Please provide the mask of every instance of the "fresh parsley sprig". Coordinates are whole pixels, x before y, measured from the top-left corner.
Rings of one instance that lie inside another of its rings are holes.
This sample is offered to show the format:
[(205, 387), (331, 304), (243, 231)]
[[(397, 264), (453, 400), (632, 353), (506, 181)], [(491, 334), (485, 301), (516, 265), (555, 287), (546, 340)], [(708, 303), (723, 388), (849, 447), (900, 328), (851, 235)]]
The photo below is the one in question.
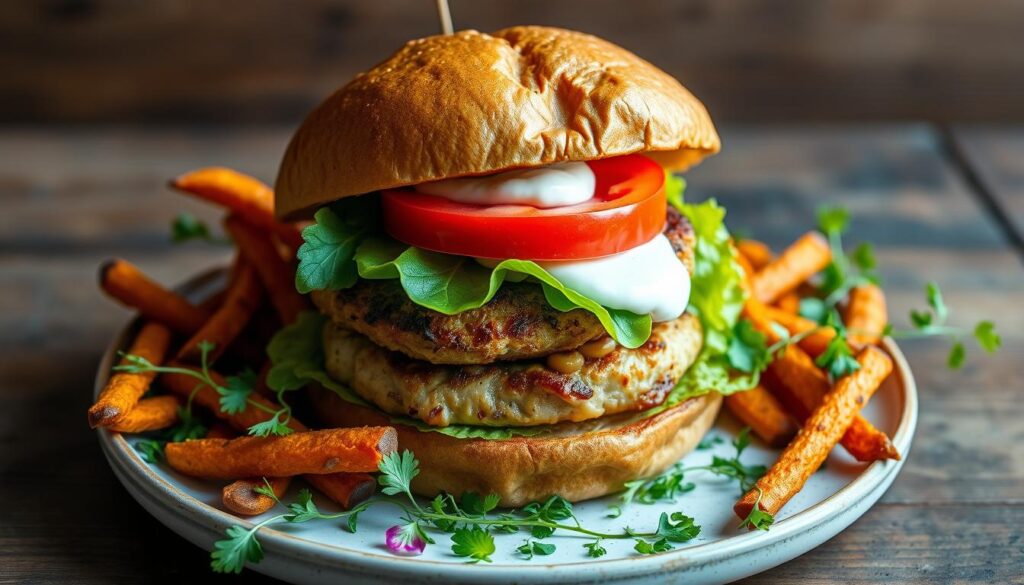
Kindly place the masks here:
[(418, 463), (410, 451), (388, 455), (379, 465), (380, 476), (378, 480), (386, 497), (369, 500), (349, 510), (336, 513), (324, 513), (316, 505), (309, 490), (300, 490), (297, 502), (285, 504), (276, 497), (268, 484), (257, 488), (257, 492), (272, 498), (287, 509), (286, 513), (273, 516), (247, 529), (240, 526), (230, 527), (211, 553), (211, 567), (218, 572), (240, 572), (246, 563), (260, 562), (264, 554), (256, 536), (261, 528), (276, 522), (301, 523), (316, 520), (345, 519), (347, 529), (356, 532), (359, 514), (372, 506), (387, 505), (398, 508), (403, 524), (399, 525), (405, 542), (413, 540), (421, 547), (434, 542), (429, 532), (450, 533), (452, 554), (472, 562), (489, 562), (496, 549), (493, 533), (527, 531), (530, 537), (515, 550), (528, 558), (553, 554), (556, 545), (541, 542), (557, 530), (593, 539), (582, 545), (588, 557), (600, 557), (607, 553), (601, 542), (613, 539), (633, 539), (637, 541), (635, 549), (643, 555), (670, 550), (674, 543), (688, 542), (700, 534), (700, 528), (692, 518), (679, 512), (661, 514), (656, 530), (641, 533), (625, 527), (621, 532), (602, 532), (584, 527), (576, 517), (571, 503), (557, 496), (497, 515), (490, 514), (500, 502), (497, 495), (464, 494), (458, 502), (450, 495), (439, 495), (427, 506), (421, 505), (411, 493), (411, 482), (419, 473)]
[(758, 495), (749, 514), (740, 523), (739, 528), (745, 527), (760, 530), (767, 531), (774, 522), (774, 516), (770, 513), (761, 509), (759, 505), (763, 495), (761, 488), (755, 488)]
[(201, 366), (199, 370), (174, 366), (157, 366), (144, 357), (120, 352), (126, 363), (113, 367), (116, 372), (141, 373), (152, 372), (184, 375), (197, 379), (200, 383), (189, 397), (189, 408), (196, 391), (204, 385), (214, 389), (219, 395), (219, 409), (226, 414), (236, 414), (251, 406), (272, 416), (267, 420), (253, 425), (247, 430), (250, 435), (263, 437), (270, 436), (285, 436), (293, 431), (288, 425), (291, 418), (291, 407), (283, 398), (284, 391), (278, 391), (279, 409), (274, 409), (252, 399), (251, 395), (256, 383), (256, 375), (250, 370), (246, 370), (237, 375), (225, 377), (225, 385), (218, 384), (211, 374), (208, 357), (214, 346), (212, 342), (204, 341), (198, 345), (201, 353)]

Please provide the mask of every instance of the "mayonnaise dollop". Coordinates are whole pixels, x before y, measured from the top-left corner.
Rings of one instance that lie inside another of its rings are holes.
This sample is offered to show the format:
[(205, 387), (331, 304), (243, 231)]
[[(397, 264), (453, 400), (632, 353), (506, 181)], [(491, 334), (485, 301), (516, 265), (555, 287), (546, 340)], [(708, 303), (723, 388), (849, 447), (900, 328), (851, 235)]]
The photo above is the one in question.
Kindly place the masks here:
[(540, 208), (561, 207), (585, 202), (594, 196), (596, 182), (594, 173), (585, 162), (570, 162), (539, 167), (509, 171), (488, 176), (447, 179), (415, 185), (416, 191), (464, 203), (480, 205), (525, 205)]
[(607, 307), (629, 311), (639, 314), (651, 314), (655, 322), (669, 321), (678, 318), (685, 311), (690, 295), (690, 277), (686, 268), (677, 257), (669, 241), (662, 233), (649, 242), (621, 253), (597, 259), (553, 262), (547, 261), (537, 263), (568, 287)]

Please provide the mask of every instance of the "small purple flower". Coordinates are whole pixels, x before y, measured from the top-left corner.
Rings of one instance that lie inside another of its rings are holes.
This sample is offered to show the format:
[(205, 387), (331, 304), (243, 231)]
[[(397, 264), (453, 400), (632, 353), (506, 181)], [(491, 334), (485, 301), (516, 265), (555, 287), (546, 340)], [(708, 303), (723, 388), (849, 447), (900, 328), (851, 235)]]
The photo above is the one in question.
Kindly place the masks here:
[(408, 524), (393, 526), (386, 531), (386, 546), (394, 553), (401, 556), (417, 556), (422, 554), (427, 544), (421, 529), (417, 523), (413, 522)]

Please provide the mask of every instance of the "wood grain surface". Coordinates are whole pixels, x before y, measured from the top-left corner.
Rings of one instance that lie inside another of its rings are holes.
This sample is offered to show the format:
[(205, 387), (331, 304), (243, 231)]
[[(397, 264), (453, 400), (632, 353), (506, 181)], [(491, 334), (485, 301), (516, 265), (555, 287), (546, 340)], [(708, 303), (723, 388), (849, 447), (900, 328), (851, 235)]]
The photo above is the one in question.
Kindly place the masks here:
[[(1006, 346), (995, 358), (973, 354), (965, 369), (952, 373), (945, 368), (946, 343), (904, 342), (921, 394), (921, 416), (913, 450), (899, 478), (880, 503), (842, 534), (802, 557), (748, 581), (752, 583), (963, 583), (1024, 583), (1024, 422), (1024, 402), (1020, 398), (1024, 329), (1024, 268), (1008, 224), (975, 188), (981, 175), (1006, 209), (1024, 209), (1019, 179), (1024, 131), (964, 134), (969, 156), (957, 157), (949, 139), (962, 136), (921, 125), (867, 127), (835, 126), (820, 128), (737, 127), (723, 130), (724, 152), (688, 174), (690, 200), (715, 196), (728, 207), (730, 226), (781, 247), (808, 229), (820, 204), (847, 205), (855, 217), (848, 242), (875, 241), (896, 325), (906, 325), (907, 310), (924, 305), (923, 286), (932, 278), (941, 283), (956, 324), (969, 325), (983, 317), (995, 317)], [(164, 528), (137, 506), (113, 477), (85, 420), (96, 363), (105, 344), (129, 312), (103, 298), (95, 286), (97, 264), (110, 256), (123, 256), (168, 285), (227, 259), (226, 250), (205, 244), (171, 245), (166, 225), (183, 208), (215, 222), (215, 211), (171, 193), (164, 186), (170, 176), (201, 165), (224, 164), (271, 179), (290, 130), (276, 127), (239, 132), (201, 128), (169, 130), (0, 130), (0, 448), (0, 582), (208, 582), (207, 555)], [(271, 583), (254, 572), (216, 582)]]
[[(695, 91), (720, 121), (911, 119), (974, 121), (1024, 121), (1024, 4), (1018, 0), (898, 0), (791, 0), (785, 3), (762, 0), (522, 0), (513, 2), (450, 0), (456, 28), (490, 31), (521, 24), (542, 24), (578, 29), (617, 42), (664, 69)], [(304, 0), (300, 3), (275, 0), (5, 0), (0, 5), (0, 121), (6, 122), (273, 121), (292, 121), (345, 80), (387, 57), (407, 40), (439, 33), (434, 3), (427, 0)]]

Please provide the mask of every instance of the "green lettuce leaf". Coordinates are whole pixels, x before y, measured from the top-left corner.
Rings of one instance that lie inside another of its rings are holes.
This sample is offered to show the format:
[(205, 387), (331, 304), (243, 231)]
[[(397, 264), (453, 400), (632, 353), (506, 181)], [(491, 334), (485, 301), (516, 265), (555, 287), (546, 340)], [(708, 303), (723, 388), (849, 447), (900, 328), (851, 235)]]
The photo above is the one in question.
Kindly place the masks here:
[(410, 298), (416, 303), (439, 312), (450, 315), (481, 307), (491, 300), (505, 280), (518, 275), (539, 280), (549, 305), (563, 312), (581, 308), (595, 315), (611, 336), (620, 344), (629, 348), (639, 347), (650, 337), (652, 322), (650, 315), (639, 315), (627, 311), (608, 308), (565, 286), (535, 262), (520, 260), (505, 260), (490, 268), (482, 266), (472, 258), (432, 252), (399, 244), (395, 241), (381, 238), (369, 238), (356, 250), (355, 258), (360, 277), (367, 279), (399, 279)]
[(703, 347), (697, 359), (657, 411), (674, 406), (689, 398), (716, 390), (724, 395), (747, 390), (756, 385), (759, 377), (757, 369), (749, 373), (739, 372), (730, 366), (727, 354), (746, 297), (742, 287), (742, 270), (736, 261), (735, 250), (730, 244), (730, 236), (724, 222), (725, 211), (713, 198), (697, 204), (685, 203), (683, 197), (685, 181), (666, 172), (666, 192), (668, 201), (690, 220), (696, 234), (695, 270), (691, 280), (691, 293), (688, 310), (701, 318), (705, 338)]

